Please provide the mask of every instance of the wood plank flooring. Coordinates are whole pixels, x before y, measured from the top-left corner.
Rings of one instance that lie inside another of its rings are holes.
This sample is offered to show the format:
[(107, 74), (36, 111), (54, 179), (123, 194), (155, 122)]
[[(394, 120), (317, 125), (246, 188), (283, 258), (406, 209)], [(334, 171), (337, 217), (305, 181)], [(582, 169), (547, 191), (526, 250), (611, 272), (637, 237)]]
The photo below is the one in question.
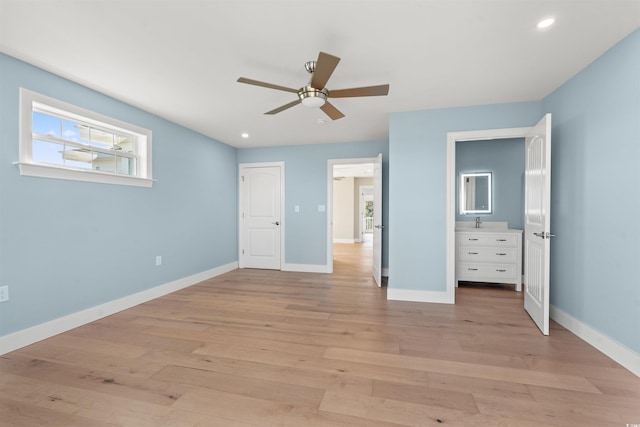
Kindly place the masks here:
[(393, 301), (387, 301), (385, 288), (376, 288), (371, 278), (370, 245), (335, 245), (334, 275), (255, 270), (237, 270), (0, 357), (0, 426), (440, 426), (623, 426), (640, 422), (640, 379), (552, 321), (550, 337), (542, 336), (522, 308), (522, 294), (500, 287), (459, 287), (456, 306)]

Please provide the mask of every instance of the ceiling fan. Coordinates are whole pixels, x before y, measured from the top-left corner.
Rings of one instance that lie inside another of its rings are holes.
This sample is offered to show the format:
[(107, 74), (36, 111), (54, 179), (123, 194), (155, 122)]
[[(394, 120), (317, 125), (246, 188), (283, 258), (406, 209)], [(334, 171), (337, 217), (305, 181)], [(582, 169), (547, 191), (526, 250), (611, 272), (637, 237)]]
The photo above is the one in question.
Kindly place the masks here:
[(305, 64), (305, 68), (312, 76), (309, 84), (298, 89), (285, 87), (277, 85), (241, 77), (236, 81), (243, 83), (289, 92), (297, 94), (298, 99), (265, 113), (271, 115), (279, 113), (301, 103), (306, 106), (313, 107), (318, 107), (328, 116), (333, 120), (341, 119), (345, 115), (341, 112), (326, 99), (331, 98), (339, 98), (373, 96), (387, 96), (389, 89), (389, 84), (336, 90), (329, 91), (325, 86), (339, 62), (340, 58), (320, 51), (317, 61), (309, 61)]

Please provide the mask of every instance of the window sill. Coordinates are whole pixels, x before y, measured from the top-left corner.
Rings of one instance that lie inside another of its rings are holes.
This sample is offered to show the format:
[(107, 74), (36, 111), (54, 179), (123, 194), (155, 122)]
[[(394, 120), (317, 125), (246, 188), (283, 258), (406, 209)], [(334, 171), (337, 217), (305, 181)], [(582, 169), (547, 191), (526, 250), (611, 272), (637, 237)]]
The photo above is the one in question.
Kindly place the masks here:
[(80, 181), (132, 186), (145, 187), (152, 187), (153, 179), (113, 174), (105, 172), (97, 172), (93, 170), (89, 170), (69, 169), (46, 165), (20, 162), (18, 164), (21, 175), (26, 176), (71, 180)]

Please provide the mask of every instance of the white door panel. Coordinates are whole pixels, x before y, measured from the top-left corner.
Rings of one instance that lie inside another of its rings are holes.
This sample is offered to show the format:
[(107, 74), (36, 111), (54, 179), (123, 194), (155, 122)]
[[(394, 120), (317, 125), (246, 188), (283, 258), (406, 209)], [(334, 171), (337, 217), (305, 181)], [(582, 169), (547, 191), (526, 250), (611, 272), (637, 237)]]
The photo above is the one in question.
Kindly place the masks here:
[(550, 231), (551, 134), (551, 115), (547, 114), (536, 126), (532, 127), (525, 139), (526, 168), (525, 173), (525, 221), (524, 242), (525, 282), (524, 307), (544, 335), (549, 335), (549, 301)]
[(242, 166), (240, 186), (241, 208), (240, 268), (281, 269), (281, 260), (282, 220), (281, 216), (282, 192), (282, 171), (280, 166), (264, 166), (258, 167)]
[(274, 175), (272, 170), (264, 172), (251, 171), (246, 175), (248, 180), (250, 199), (248, 200), (249, 204), (249, 214), (251, 218), (272, 218), (276, 215), (277, 209), (277, 202), (276, 191), (279, 184), (275, 180), (279, 178)]
[(374, 163), (374, 187), (373, 220), (374, 224), (373, 235), (373, 276), (376, 283), (379, 287), (382, 285), (382, 267), (381, 263), (382, 237), (382, 231), (383, 227), (382, 208), (383, 201), (382, 194), (382, 154), (379, 153)]
[(276, 230), (272, 229), (265, 229), (253, 228), (247, 231), (249, 232), (248, 241), (249, 242), (247, 249), (250, 257), (276, 257), (276, 245), (274, 244), (277, 238)]

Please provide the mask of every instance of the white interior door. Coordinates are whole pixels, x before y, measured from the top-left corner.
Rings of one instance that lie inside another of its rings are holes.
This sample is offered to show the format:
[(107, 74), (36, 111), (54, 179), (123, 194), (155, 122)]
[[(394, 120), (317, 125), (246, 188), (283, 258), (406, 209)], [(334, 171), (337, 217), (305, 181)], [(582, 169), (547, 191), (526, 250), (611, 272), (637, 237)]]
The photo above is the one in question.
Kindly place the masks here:
[(551, 114), (546, 114), (539, 123), (528, 132), (525, 138), (526, 165), (525, 174), (525, 203), (524, 260), (525, 280), (524, 307), (544, 335), (549, 335), (549, 288), (550, 244), (550, 205), (551, 161)]
[(382, 154), (379, 153), (374, 163), (374, 180), (373, 178), (374, 186), (373, 221), (374, 225), (373, 234), (373, 258), (372, 262), (373, 266), (373, 276), (376, 283), (380, 288), (382, 282), (382, 268), (381, 264), (382, 260), (382, 230), (384, 226), (383, 224), (382, 211), (383, 200), (382, 195)]
[(240, 268), (281, 269), (281, 234), (282, 220), (281, 216), (282, 188), (282, 171), (280, 166), (250, 167), (242, 165), (240, 182), (241, 204), (240, 219), (241, 223), (240, 254)]

